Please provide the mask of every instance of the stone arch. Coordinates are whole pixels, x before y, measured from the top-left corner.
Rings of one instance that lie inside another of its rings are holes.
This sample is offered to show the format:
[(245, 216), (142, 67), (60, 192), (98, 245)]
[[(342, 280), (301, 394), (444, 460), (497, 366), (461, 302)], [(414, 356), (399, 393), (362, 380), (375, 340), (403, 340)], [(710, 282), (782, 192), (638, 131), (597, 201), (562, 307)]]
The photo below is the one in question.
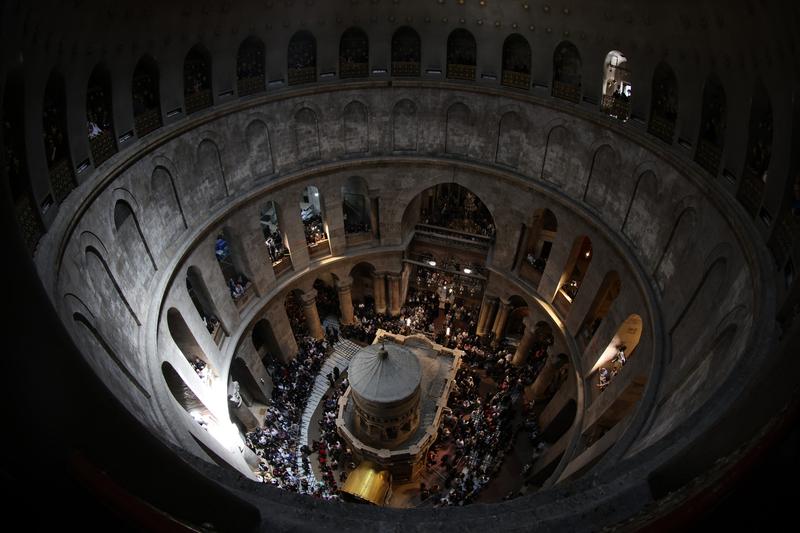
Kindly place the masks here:
[(252, 179), (265, 175), (272, 174), (274, 171), (269, 131), (266, 123), (260, 119), (254, 119), (248, 123), (245, 129), (245, 137), (247, 141), (249, 167)]
[(503, 43), (502, 54), (502, 77), (501, 81), (502, 85), (526, 90), (530, 88), (531, 78), (531, 65), (532, 55), (530, 45), (526, 39), (517, 32), (508, 36)]
[(679, 97), (677, 79), (673, 70), (666, 61), (660, 61), (656, 67), (653, 75), (650, 117), (648, 124), (648, 131), (665, 142), (672, 144), (679, 107)]
[(632, 94), (632, 74), (628, 58), (621, 51), (613, 50), (606, 55), (603, 70), (603, 76), (601, 110), (610, 116), (625, 121), (630, 117), (630, 101)]
[(457, 28), (449, 34), (447, 42), (447, 65), (446, 78), (451, 79), (475, 81), (475, 70), (477, 55), (477, 48), (475, 38), (468, 30), (461, 28)]
[(116, 368), (123, 374), (146, 399), (150, 399), (151, 395), (138, 379), (122, 360), (117, 353), (93, 324), (93, 321), (88, 318), (82, 313), (75, 311), (72, 315), (73, 321), (83, 327), (95, 344), (99, 346), (105, 354), (107, 358), (111, 360)]
[[(117, 242), (126, 248), (126, 253), (136, 256), (135, 244), (133, 244), (137, 238), (143, 247), (149, 259), (154, 271), (158, 270), (155, 260), (148, 244), (141, 229), (137, 215), (128, 200), (120, 198), (115, 201), (113, 216), (115, 232), (117, 238)], [(124, 196), (135, 202), (135, 198), (125, 189), (115, 189), (114, 196)], [(127, 229), (131, 223), (135, 232)]]
[(238, 49), (236, 58), (237, 70), (237, 91), (239, 97), (245, 96), (262, 92), (266, 89), (265, 64), (265, 46), (263, 41), (254, 35), (250, 35), (243, 40)]
[(581, 96), (582, 76), (582, 62), (580, 54), (576, 46), (569, 41), (562, 41), (555, 49), (553, 55), (553, 80), (552, 95), (575, 103), (580, 103)]
[(526, 122), (517, 112), (509, 111), (502, 115), (498, 127), (498, 138), (495, 157), (496, 162), (516, 169), (520, 165), (521, 154), (524, 143), (525, 132), (527, 128)]
[(353, 100), (346, 105), (343, 112), (343, 131), (345, 152), (349, 154), (356, 153), (364, 153), (369, 151), (369, 119), (367, 106), (358, 100)]
[(570, 308), (572, 303), (576, 298), (589, 267), (593, 256), (592, 243), (588, 236), (583, 235), (575, 238), (574, 242), (558, 284), (559, 287), (554, 298), (557, 307), (562, 313), (566, 315)]
[(178, 309), (172, 307), (167, 312), (167, 324), (170, 335), (173, 341), (190, 365), (194, 365), (197, 359), (202, 361), (216, 371), (210, 359), (200, 345)]
[(310, 256), (315, 259), (331, 253), (327, 220), (324, 197), (316, 186), (312, 185), (308, 185), (302, 189), (299, 205), (300, 215)]
[[(101, 298), (107, 298), (112, 292), (116, 292), (119, 298), (134, 320), (137, 326), (141, 326), (141, 322), (129, 302), (111, 271), (103, 254), (93, 245), (89, 245), (85, 249), (84, 253), (86, 268), (88, 274), (95, 288), (96, 294)], [(107, 279), (111, 285), (112, 291), (103, 290), (103, 278)]]
[(161, 164), (157, 164), (153, 170), (150, 181), (151, 201), (151, 205), (154, 205), (162, 222), (162, 227), (166, 228), (172, 225), (170, 222), (174, 217), (175, 211), (179, 214), (182, 227), (177, 227), (170, 233), (163, 233), (173, 237), (181, 233), (183, 229), (188, 229), (188, 226), (173, 175), (167, 167)]
[(693, 249), (696, 237), (695, 230), (697, 223), (697, 212), (693, 204), (685, 202), (679, 202), (683, 206), (672, 228), (663, 251), (653, 271), (653, 275), (658, 286), (663, 293), (672, 278), (678, 271), (683, 258)]
[(198, 146), (196, 156), (195, 173), (200, 181), (196, 184), (199, 189), (194, 194), (201, 204), (205, 198), (211, 206), (229, 195), (228, 186), (225, 177), (219, 150), (217, 144), (209, 138), (204, 138)]
[(288, 78), (288, 84), (293, 85), (313, 82), (316, 81), (317, 53), (317, 43), (313, 34), (306, 30), (302, 30), (295, 33), (291, 38), (288, 47), (287, 56)]
[(620, 198), (617, 197), (619, 178), (620, 156), (609, 144), (603, 144), (595, 150), (589, 175), (584, 190), (583, 201), (604, 213), (608, 209), (612, 209), (619, 204)]
[(762, 81), (758, 79), (755, 84), (752, 96), (748, 129), (747, 143), (745, 163), (737, 194), (738, 199), (753, 218), (758, 214), (767, 184), (768, 174), (772, 154), (773, 134), (773, 114), (770, 96)]
[(727, 107), (725, 90), (717, 77), (712, 74), (706, 80), (703, 91), (700, 129), (697, 149), (695, 153), (695, 161), (709, 173), (715, 176), (719, 170), (722, 152), (724, 145), (727, 115)]
[(394, 105), (392, 113), (393, 135), (393, 151), (416, 151), (418, 140), (418, 128), (417, 105), (412, 101), (408, 99), (402, 99)]
[(365, 179), (359, 176), (350, 176), (345, 181), (341, 189), (344, 225), (346, 234), (351, 234), (371, 231), (372, 227), (372, 207), (369, 195), (368, 185)]
[(445, 150), (446, 153), (466, 156), (468, 152), (471, 138), (471, 114), (469, 108), (462, 102), (453, 103), (447, 110), (446, 117), (446, 127)]
[(212, 106), (213, 102), (212, 83), (212, 64), (210, 52), (200, 43), (193, 46), (186, 54), (183, 65), (183, 88), (185, 111), (187, 115)]
[(197, 266), (192, 265), (187, 268), (186, 275), (186, 284), (187, 292), (201, 319), (213, 338), (220, 328), (224, 334), (228, 334), (225, 325), (220, 322), (221, 318), (219, 313), (208, 289), (201, 271)]
[(566, 184), (569, 177), (564, 175), (564, 170), (568, 171), (571, 167), (571, 161), (572, 133), (564, 126), (559, 124), (555, 126), (548, 132), (541, 176), (543, 180), (548, 181), (562, 187)]
[(344, 31), (340, 39), (339, 46), (339, 79), (369, 77), (369, 42), (367, 34), (360, 28), (356, 27), (351, 27)]
[(162, 120), (160, 100), (159, 77), (159, 70), (156, 61), (149, 55), (144, 55), (139, 60), (134, 71), (132, 81), (132, 94), (135, 134), (140, 138), (162, 126)]
[(173, 398), (201, 427), (205, 428), (209, 423), (213, 424), (217, 423), (216, 418), (168, 361), (163, 361), (161, 367), (162, 375)]
[(418, 33), (412, 28), (408, 26), (402, 26), (396, 30), (392, 36), (391, 43), (391, 76), (419, 76), (421, 69), (421, 41)]
[(607, 272), (596, 293), (590, 307), (576, 333), (575, 338), (585, 346), (588, 345), (592, 338), (604, 319), (608, 316), (613, 304), (621, 292), (621, 280), (619, 275), (615, 270)]
[(251, 342), (259, 357), (267, 368), (269, 362), (282, 360), (281, 351), (280, 346), (275, 335), (270, 322), (266, 318), (262, 318), (255, 323), (251, 335)]
[(308, 161), (320, 159), (320, 151), (319, 132), (317, 115), (313, 110), (308, 107), (303, 107), (294, 114), (294, 134), (296, 159), (299, 161)]
[[(64, 77), (59, 71), (53, 70), (48, 79), (44, 94), (42, 124), (49, 179), (55, 202), (60, 204), (73, 188), (77, 186), (74, 169), (70, 152), (67, 119), (66, 87)], [(14, 75), (10, 74), (6, 86), (6, 94), (3, 101), (4, 105), (19, 105), (10, 98), (7, 92), (14, 84)], [(12, 135), (5, 135), (6, 143), (18, 136)], [(24, 114), (24, 107), (20, 106), (16, 111)], [(14, 127), (15, 131), (22, 131), (24, 126)], [(10, 117), (9, 113), (4, 112), (4, 117)], [(20, 122), (25, 117), (19, 117)]]
[(281, 230), (285, 224), (278, 203), (274, 200), (267, 200), (260, 211), (260, 223), (268, 254), (271, 260), (273, 269), (276, 277), (292, 269), (292, 262), (290, 256), (288, 242), (288, 237), (285, 232)]
[(94, 68), (89, 78), (87, 90), (86, 105), (86, 118), (88, 126), (88, 139), (93, 163), (96, 168), (118, 152), (113, 120), (112, 83), (111, 76), (105, 64), (99, 63)]
[[(648, 168), (640, 173), (637, 179), (621, 225), (621, 231), (633, 241), (640, 244), (647, 235), (651, 237), (651, 246), (638, 245), (644, 250), (651, 250), (656, 236), (654, 232), (641, 230), (647, 228), (645, 222), (652, 217), (653, 208), (660, 197), (660, 180), (652, 169)], [(629, 219), (633, 224), (628, 226)]]
[(373, 277), (377, 268), (369, 261), (361, 261), (352, 267), (349, 271), (349, 277), (353, 279), (352, 284), (351, 292), (354, 305), (374, 300), (374, 294)]
[(639, 344), (642, 336), (644, 323), (640, 315), (634, 313), (628, 316), (618, 327), (615, 333), (604, 351), (600, 355), (586, 376), (590, 376), (596, 373), (598, 369), (607, 365), (612, 361), (621, 349), (626, 360), (635, 355), (635, 351)]

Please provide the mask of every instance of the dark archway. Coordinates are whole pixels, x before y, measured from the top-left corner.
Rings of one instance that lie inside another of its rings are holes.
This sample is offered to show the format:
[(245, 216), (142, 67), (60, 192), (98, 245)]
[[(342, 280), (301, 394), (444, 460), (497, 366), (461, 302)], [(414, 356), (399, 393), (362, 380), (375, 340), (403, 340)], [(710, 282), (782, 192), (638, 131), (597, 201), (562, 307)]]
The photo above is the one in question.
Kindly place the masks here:
[(502, 57), (502, 85), (526, 90), (530, 88), (531, 80), (531, 67), (532, 55), (531, 48), (527, 40), (521, 35), (516, 33), (507, 37), (503, 44)]
[(695, 155), (695, 161), (711, 175), (716, 176), (719, 170), (725, 135), (727, 111), (726, 96), (723, 86), (717, 77), (713, 75), (706, 80), (703, 92), (702, 108), (700, 129), (697, 149)]
[(43, 133), (49, 177), (55, 203), (61, 203), (73, 188), (77, 186), (70, 153), (66, 116), (66, 98), (64, 77), (59, 73), (54, 71), (50, 75), (45, 91), (43, 106)]
[(417, 32), (412, 27), (404, 26), (395, 31), (392, 37), (391, 46), (391, 58), (392, 62), (391, 71), (391, 75), (401, 77), (420, 76), (421, 68), (421, 41)]
[(666, 62), (662, 61), (656, 66), (653, 76), (650, 118), (647, 131), (667, 143), (672, 144), (673, 140), (679, 107), (677, 79), (673, 70)]
[(289, 43), (287, 55), (288, 73), (288, 84), (293, 85), (316, 82), (317, 48), (316, 38), (309, 31), (299, 31), (294, 34)]
[(448, 37), (447, 46), (447, 68), (446, 77), (450, 79), (474, 81), (476, 76), (476, 70), (477, 48), (474, 36), (466, 29), (460, 28), (451, 32)]
[(568, 41), (563, 41), (556, 48), (553, 55), (553, 78), (552, 95), (556, 97), (576, 103), (580, 103), (582, 84), (582, 62), (580, 54), (576, 46), (572, 43)]
[(758, 81), (754, 88), (751, 104), (745, 165), (737, 194), (739, 200), (751, 216), (756, 216), (760, 209), (764, 193), (766, 187), (771, 156), (773, 137), (773, 112), (769, 94), (761, 81)]
[(159, 69), (154, 59), (147, 54), (139, 60), (134, 71), (132, 82), (132, 94), (134, 117), (134, 125), (137, 136), (141, 137), (161, 127), (162, 121), (159, 86)]
[(185, 111), (187, 115), (212, 106), (213, 102), (212, 87), (212, 64), (210, 54), (206, 48), (200, 44), (197, 44), (190, 49), (185, 58), (183, 66), (184, 96)]
[(100, 64), (94, 68), (90, 77), (87, 90), (86, 111), (89, 145), (94, 166), (97, 167), (117, 152), (117, 147), (113, 124), (112, 90), (110, 73), (104, 65)]
[(351, 78), (368, 77), (369, 73), (369, 43), (367, 35), (362, 29), (355, 27), (351, 27), (344, 32), (340, 38), (339, 55), (339, 77), (342, 79)]
[(262, 40), (254, 36), (250, 36), (241, 43), (237, 53), (237, 89), (239, 97), (255, 94), (266, 90), (265, 64), (265, 46)]

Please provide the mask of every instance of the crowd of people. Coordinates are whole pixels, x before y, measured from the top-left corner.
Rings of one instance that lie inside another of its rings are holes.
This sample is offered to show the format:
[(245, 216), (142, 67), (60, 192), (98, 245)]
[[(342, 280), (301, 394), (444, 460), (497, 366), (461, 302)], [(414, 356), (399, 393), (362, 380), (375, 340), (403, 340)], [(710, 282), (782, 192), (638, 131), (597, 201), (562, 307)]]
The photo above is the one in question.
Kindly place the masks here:
[(280, 232), (276, 227), (275, 231), (267, 232), (268, 233), (265, 237), (265, 243), (267, 247), (268, 254), (272, 263), (274, 264), (280, 261), (283, 257), (287, 255), (288, 251), (284, 245), (283, 239)]
[(603, 366), (598, 370), (598, 381), (597, 386), (601, 391), (605, 390), (613, 378), (620, 372), (627, 361), (625, 354), (626, 346), (622, 345), (617, 347), (617, 351), (610, 361), (610, 367)]
[(420, 219), (426, 224), (493, 238), (496, 230), (490, 213), (483, 203), (471, 192), (466, 191), (463, 198), (459, 196), (453, 197), (443, 194), (437, 197), (435, 205), (429, 212), (423, 208)]
[(290, 292), (286, 297), (285, 304), (285, 308), (293, 333), (296, 338), (302, 338), (309, 334), (305, 314), (301, 300), (296, 292)]
[(267, 369), (273, 380), (272, 400), (266, 411), (263, 426), (246, 434), (246, 444), (260, 457), (259, 474), (263, 482), (294, 492), (308, 494), (325, 499), (339, 499), (335, 485), (328, 484), (326, 476), (319, 482), (313, 474), (308, 456), (310, 451), (299, 443), (301, 418), (316, 378), (328, 353), (327, 342), (306, 338), (298, 344), (299, 351), (296, 358), (285, 364), (273, 359)]
[(315, 214), (303, 219), (304, 231), (307, 245), (311, 246), (328, 239), (327, 233), (324, 230), (322, 218), (320, 214)]

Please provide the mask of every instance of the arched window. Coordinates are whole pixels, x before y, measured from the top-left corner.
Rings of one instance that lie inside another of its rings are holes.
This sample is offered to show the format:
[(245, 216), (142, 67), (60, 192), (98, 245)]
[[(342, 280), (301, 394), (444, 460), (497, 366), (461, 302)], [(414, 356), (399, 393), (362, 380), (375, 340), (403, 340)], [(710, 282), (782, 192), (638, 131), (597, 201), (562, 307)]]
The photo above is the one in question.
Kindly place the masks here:
[[(590, 371), (591, 376), (598, 375), (598, 385), (603, 382), (598, 388), (602, 391), (621, 370), (628, 360), (633, 356), (640, 341), (643, 327), (642, 318), (636, 314), (632, 314), (620, 325), (605, 350), (601, 353)], [(605, 368), (607, 372), (598, 372), (600, 368)], [(605, 379), (597, 374), (606, 374)]]
[(370, 305), (373, 301), (374, 282), (373, 281), (375, 270), (374, 266), (369, 263), (363, 262), (357, 264), (350, 270), (349, 275), (352, 279), (351, 297), (354, 305), (358, 306), (359, 304)]
[(452, 79), (474, 81), (476, 74), (476, 62), (477, 50), (475, 38), (469, 31), (459, 28), (450, 33), (447, 43), (447, 78)]
[(368, 38), (365, 32), (359, 28), (354, 27), (346, 30), (342, 35), (340, 39), (339, 56), (339, 75), (340, 79), (363, 77), (369, 76), (369, 45)]
[(612, 304), (619, 294), (621, 289), (621, 283), (619, 275), (616, 271), (610, 271), (606, 275), (597, 292), (589, 310), (580, 326), (576, 335), (576, 339), (585, 347), (592, 338), (602, 322), (609, 312)]
[(308, 331), (307, 322), (302, 300), (302, 291), (298, 289), (294, 289), (287, 294), (284, 301), (285, 310), (291, 326), (295, 338), (299, 339), (308, 335)]
[(267, 319), (261, 319), (254, 325), (251, 338), (254, 348), (265, 367), (269, 369), (275, 362), (281, 360), (281, 353), (280, 348), (271, 325)]
[(132, 83), (132, 93), (135, 131), (138, 137), (142, 137), (162, 126), (162, 119), (160, 105), (159, 80), (159, 71), (156, 62), (149, 56), (144, 56), (139, 61), (134, 71)]
[(583, 280), (591, 262), (592, 256), (592, 244), (588, 237), (583, 236), (576, 239), (561, 278), (555, 301), (557, 309), (564, 314), (568, 312), (572, 303), (577, 296)]
[(197, 422), (199, 426), (208, 431), (210, 426), (216, 429), (217, 425), (217, 420), (204, 404), (191, 389), (170, 363), (165, 361), (161, 365), (162, 374), (173, 397), (178, 404)]
[(210, 53), (202, 45), (198, 44), (190, 49), (185, 58), (183, 69), (185, 110), (187, 115), (212, 106), (213, 102), (212, 91), (212, 70)]
[(519, 34), (515, 33), (507, 37), (503, 45), (502, 56), (502, 85), (526, 90), (529, 89), (531, 82), (531, 67), (532, 55), (530, 46), (527, 40)]
[(547, 208), (537, 210), (534, 216), (533, 221), (527, 232), (524, 253), (521, 263), (520, 276), (536, 285), (537, 287), (545, 268), (556, 236), (558, 224), (555, 215)]
[(222, 342), (226, 333), (220, 323), (218, 314), (202, 275), (197, 267), (193, 266), (187, 270), (186, 280), (187, 292), (197, 311), (208, 331), (218, 345)]
[(327, 229), (324, 219), (324, 205), (318, 189), (314, 186), (308, 186), (303, 189), (300, 205), (300, 214), (304, 229), (309, 255), (314, 259), (331, 253), (329, 243)]
[(292, 269), (292, 262), (290, 256), (285, 234), (281, 232), (280, 225), (278, 207), (274, 201), (270, 200), (262, 207), (261, 211), (260, 222), (267, 249), (276, 277)]
[(678, 111), (678, 91), (677, 80), (673, 70), (668, 64), (662, 61), (657, 66), (653, 75), (651, 109), (648, 131), (665, 142), (671, 144), (673, 140)]
[(8, 179), (16, 216), (23, 238), (31, 254), (44, 231), (44, 227), (40, 218), (39, 210), (34, 199), (30, 184), (25, 143), (24, 96), (24, 83), (21, 72), (14, 71), (8, 77), (3, 98), (3, 110), (2, 114), (4, 146), (3, 161)]
[(330, 274), (320, 276), (314, 282), (313, 287), (316, 291), (316, 304), (319, 317), (324, 320), (328, 317), (339, 318), (340, 312), (338, 292), (335, 287), (335, 278)]
[(391, 76), (420, 76), (421, 68), (421, 41), (417, 32), (412, 27), (404, 26), (396, 30), (392, 37), (391, 46), (391, 57), (392, 61)]
[(576, 103), (580, 103), (582, 82), (582, 61), (577, 47), (572, 43), (568, 41), (564, 41), (559, 44), (554, 52), (553, 59), (553, 78), (552, 95)]
[(86, 105), (88, 138), (94, 166), (97, 167), (117, 152), (117, 147), (113, 125), (112, 89), (110, 74), (104, 65), (97, 65), (92, 72), (88, 84)]
[(238, 50), (237, 57), (237, 90), (240, 97), (253, 94), (264, 91), (266, 86), (265, 71), (265, 47), (263, 42), (256, 37), (250, 36), (242, 42)]
[(246, 269), (241, 256), (241, 250), (234, 251), (230, 233), (225, 229), (217, 235), (215, 243), (215, 256), (217, 260), (221, 271), (230, 292), (231, 297), (239, 308), (243, 307), (249, 299), (252, 292), (252, 284), (247, 276), (243, 273)]
[(138, 220), (129, 203), (123, 200), (117, 200), (114, 210), (114, 221), (119, 245), (129, 253), (142, 251), (138, 247), (135, 241), (138, 240), (142, 245), (155, 271), (157, 269), (155, 261), (139, 224)]
[(361, 241), (356, 237), (362, 235), (368, 240), (371, 235), (371, 208), (366, 181), (364, 178), (354, 176), (347, 179), (342, 189), (342, 204), (345, 233), (348, 240), (348, 245), (360, 243)]
[(748, 140), (744, 171), (742, 177), (737, 195), (739, 200), (751, 216), (758, 215), (767, 181), (767, 175), (771, 158), (771, 154), (773, 135), (773, 115), (770, 97), (760, 80), (755, 86), (752, 98), (748, 134)]
[(45, 91), (43, 113), (43, 132), (50, 182), (55, 202), (60, 203), (77, 184), (75, 178), (69, 148), (66, 117), (66, 96), (63, 75), (54, 71), (50, 76)]
[(292, 36), (289, 44), (287, 57), (288, 65), (288, 84), (293, 85), (306, 83), (310, 83), (316, 81), (316, 68), (317, 54), (316, 41), (313, 35), (307, 31), (299, 31)]
[(525, 328), (524, 320), (530, 313), (527, 303), (522, 297), (514, 295), (509, 298), (509, 310), (507, 322), (505, 330), (505, 336), (519, 340), (523, 335)]
[(212, 364), (178, 310), (174, 308), (169, 308), (167, 315), (167, 325), (173, 341), (179, 349), (188, 362), (204, 383), (211, 386), (212, 380), (218, 377), (218, 373)]
[(726, 97), (724, 89), (717, 77), (713, 75), (707, 79), (704, 87), (699, 139), (695, 157), (695, 161), (711, 175), (716, 176), (718, 172), (723, 148), (726, 123)]
[(625, 121), (630, 117), (630, 100), (632, 93), (630, 65), (626, 57), (620, 51), (612, 51), (607, 54), (604, 64), (604, 75), (603, 80), (601, 110), (610, 116)]

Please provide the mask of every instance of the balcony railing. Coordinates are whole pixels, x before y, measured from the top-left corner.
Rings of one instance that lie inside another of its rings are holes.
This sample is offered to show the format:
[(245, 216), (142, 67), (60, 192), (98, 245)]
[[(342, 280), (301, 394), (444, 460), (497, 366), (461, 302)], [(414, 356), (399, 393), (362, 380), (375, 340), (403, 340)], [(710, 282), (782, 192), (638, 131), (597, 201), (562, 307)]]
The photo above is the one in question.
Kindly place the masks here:
[(316, 66), (311, 67), (299, 68), (290, 68), (288, 71), (288, 84), (293, 85), (316, 82)]
[(482, 251), (486, 251), (491, 247), (493, 239), (488, 236), (469, 233), (442, 227), (425, 224), (417, 224), (415, 227), (415, 236), (420, 239), (437, 244), (444, 243)]
[(415, 62), (393, 61), (391, 65), (391, 75), (399, 77), (416, 77), (420, 76), (421, 66), (420, 62)]
[(162, 122), (160, 110), (156, 108), (146, 110), (135, 117), (134, 121), (134, 125), (137, 136), (140, 138), (162, 126)]
[(76, 185), (74, 174), (69, 161), (66, 157), (57, 161), (51, 165), (49, 170), (50, 180), (52, 185), (54, 198), (56, 203), (60, 203)]
[(44, 232), (44, 228), (40, 220), (33, 201), (29, 194), (24, 194), (17, 199), (15, 203), (15, 208), (17, 220), (21, 230), (22, 235), (28, 249), (33, 252), (39, 240)]
[(576, 103), (580, 103), (581, 90), (581, 86), (566, 83), (554, 80), (552, 92), (553, 96), (559, 98)]
[(341, 63), (340, 68), (339, 77), (342, 79), (364, 77), (368, 77), (369, 73), (369, 64), (365, 62), (363, 63)]
[(324, 239), (308, 245), (308, 249), (310, 258), (315, 259), (327, 255), (331, 253), (328, 239)]
[(244, 77), (237, 80), (237, 86), (238, 94), (240, 97), (258, 93), (265, 90), (265, 76), (262, 74), (257, 76)]
[(447, 73), (446, 77), (450, 79), (458, 80), (475, 81), (476, 69), (475, 65), (454, 64), (447, 63)]
[(353, 246), (357, 246), (362, 245), (368, 243), (372, 240), (372, 234), (369, 230), (365, 232), (349, 233), (346, 234), (346, 244), (348, 247)]
[(653, 114), (648, 125), (648, 132), (667, 143), (671, 144), (673, 140), (675, 128), (675, 120), (664, 117), (657, 114)]
[(630, 101), (621, 97), (612, 95), (605, 95), (602, 97), (601, 110), (610, 116), (625, 121), (630, 117)]
[(292, 263), (289, 255), (287, 254), (278, 260), (272, 263), (274, 273), (276, 278), (289, 271), (292, 269)]
[(717, 175), (721, 158), (721, 149), (713, 144), (704, 140), (700, 140), (698, 146), (697, 152), (695, 156), (695, 160), (699, 165), (713, 176)]
[(117, 152), (117, 148), (114, 137), (113, 132), (109, 131), (103, 131), (103, 132), (94, 137), (89, 139), (90, 149), (95, 167), (97, 167), (112, 156)]
[(245, 308), (248, 303), (252, 300), (254, 294), (253, 285), (252, 283), (248, 283), (243, 292), (242, 295), (234, 299), (234, 302), (238, 310), (240, 311)]
[(737, 195), (738, 200), (752, 217), (756, 216), (761, 205), (761, 200), (763, 196), (765, 184), (762, 180), (751, 171), (745, 168)]
[(185, 101), (186, 113), (187, 115), (212, 106), (212, 94), (210, 89), (203, 89), (185, 96)]
[(527, 90), (530, 88), (531, 81), (531, 77), (529, 74), (508, 70), (502, 70), (502, 76), (501, 83), (505, 86)]

